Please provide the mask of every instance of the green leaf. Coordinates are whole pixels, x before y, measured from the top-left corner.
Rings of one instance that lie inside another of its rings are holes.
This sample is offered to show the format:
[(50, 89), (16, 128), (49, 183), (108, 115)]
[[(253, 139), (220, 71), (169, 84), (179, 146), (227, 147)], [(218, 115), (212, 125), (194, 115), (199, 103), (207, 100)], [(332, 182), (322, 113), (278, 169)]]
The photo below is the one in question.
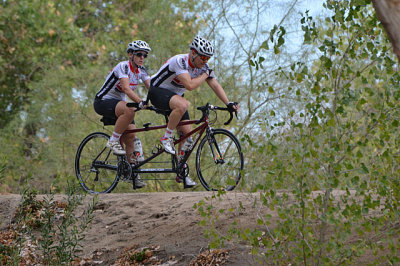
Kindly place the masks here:
[(274, 90), (272, 86), (268, 86), (270, 87), (268, 89), (269, 93), (274, 93)]
[(260, 48), (263, 49), (268, 50), (269, 49), (268, 42), (269, 41), (264, 41), (261, 46)]
[(278, 43), (277, 46), (279, 47), (283, 45), (285, 41), (284, 42), (284, 38), (280, 36), (278, 39)]
[(369, 173), (369, 171), (367, 167), (366, 167), (364, 163), (361, 163), (361, 165), (362, 173), (367, 174)]
[(330, 69), (331, 69), (332, 65), (332, 63), (331, 59), (327, 58), (326, 59), (324, 64), (325, 68)]

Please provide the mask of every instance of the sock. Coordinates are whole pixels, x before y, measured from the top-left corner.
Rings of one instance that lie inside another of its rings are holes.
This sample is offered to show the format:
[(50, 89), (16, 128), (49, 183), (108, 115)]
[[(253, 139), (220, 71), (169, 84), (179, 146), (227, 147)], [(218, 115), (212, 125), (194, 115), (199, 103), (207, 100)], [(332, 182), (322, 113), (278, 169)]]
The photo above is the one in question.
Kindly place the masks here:
[(114, 131), (109, 141), (111, 142), (115, 142), (118, 141), (119, 143), (119, 140), (122, 134), (117, 133)]
[(163, 138), (166, 139), (164, 138), (168, 138), (172, 137), (173, 133), (173, 130), (172, 130), (167, 127), (166, 130), (166, 131)]

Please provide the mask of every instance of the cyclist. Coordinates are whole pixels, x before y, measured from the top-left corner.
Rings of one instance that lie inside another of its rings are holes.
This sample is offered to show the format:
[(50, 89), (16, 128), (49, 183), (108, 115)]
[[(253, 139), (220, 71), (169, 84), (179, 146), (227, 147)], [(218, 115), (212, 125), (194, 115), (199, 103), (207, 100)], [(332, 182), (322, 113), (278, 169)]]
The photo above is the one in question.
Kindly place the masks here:
[[(172, 154), (176, 154), (172, 138), (173, 132), (181, 120), (190, 120), (187, 110), (188, 106), (188, 101), (183, 97), (186, 90), (191, 91), (199, 87), (205, 81), (218, 97), (225, 104), (233, 111), (238, 112), (238, 105), (229, 101), (224, 90), (215, 77), (214, 71), (209, 67), (207, 63), (214, 53), (214, 49), (211, 42), (197, 35), (189, 46), (190, 50), (189, 54), (179, 54), (172, 57), (166, 61), (156, 74), (151, 77), (151, 85), (149, 91), (149, 98), (154, 106), (158, 108), (171, 111), (165, 134), (160, 140), (166, 152)], [(191, 129), (190, 125), (179, 126), (177, 131), (181, 134), (189, 133)], [(197, 184), (188, 175), (185, 179), (186, 187), (192, 187)], [(182, 182), (181, 178), (177, 177), (177, 182)], [(188, 138), (183, 146), (190, 140)]]
[[(108, 75), (105, 82), (97, 93), (94, 102), (94, 108), (97, 113), (103, 116), (116, 119), (114, 131), (106, 146), (111, 149), (115, 155), (123, 155), (128, 154), (127, 158), (130, 163), (133, 163), (133, 158), (130, 156), (134, 150), (134, 140), (136, 140), (136, 134), (132, 133), (123, 136), (122, 141), (125, 145), (126, 151), (120, 144), (120, 140), (122, 133), (126, 130), (135, 128), (134, 120), (135, 112), (135, 108), (130, 108), (126, 106), (127, 97), (139, 104), (139, 108), (145, 108), (145, 102), (134, 92), (140, 79), (148, 90), (150, 86), (150, 77), (143, 65), (146, 57), (151, 50), (150, 46), (145, 41), (137, 40), (128, 44), (127, 51), (129, 60), (118, 63), (111, 71)], [(146, 185), (138, 176), (135, 180), (135, 187), (140, 188)]]

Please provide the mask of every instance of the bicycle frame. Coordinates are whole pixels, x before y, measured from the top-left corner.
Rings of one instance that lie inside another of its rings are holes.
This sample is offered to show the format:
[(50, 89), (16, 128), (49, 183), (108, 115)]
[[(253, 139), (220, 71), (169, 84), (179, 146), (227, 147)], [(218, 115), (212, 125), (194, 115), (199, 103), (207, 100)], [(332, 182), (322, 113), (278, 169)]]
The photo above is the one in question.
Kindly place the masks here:
[[(201, 183), (206, 190), (215, 190), (224, 189), (228, 191), (233, 190), (240, 180), (244, 164), (243, 155), (239, 141), (229, 130), (212, 128), (209, 120), (210, 110), (229, 111), (230, 117), (223, 125), (229, 124), (236, 112), (231, 109), (208, 104), (196, 108), (204, 113), (199, 120), (180, 121), (177, 126), (185, 126), (189, 129), (194, 124), (196, 125), (194, 129), (182, 136), (172, 141), (180, 146), (189, 137), (193, 137), (193, 143), (185, 149), (185, 153), (170, 155), (171, 161), (165, 160), (164, 156), (161, 160), (154, 160), (166, 151), (160, 143), (156, 144), (147, 158), (142, 161), (133, 163), (128, 162), (126, 155), (116, 155), (103, 143), (109, 139), (109, 135), (102, 132), (94, 132), (88, 135), (79, 145), (75, 159), (75, 170), (78, 180), (85, 191), (92, 193), (109, 193), (115, 188), (119, 180), (130, 182), (135, 181), (139, 173), (175, 173), (177, 182), (183, 181), (184, 188), (189, 188), (185, 184), (189, 171), (188, 159), (196, 148), (196, 158), (195, 162), (197, 175)], [(164, 115), (166, 124), (151, 126), (151, 123), (146, 123), (140, 128), (126, 130), (123, 134), (136, 133), (166, 129), (168, 122), (168, 111), (162, 110), (150, 106), (145, 109)], [(142, 180), (168, 180), (172, 178), (160, 178), (146, 178)], [(166, 164), (159, 168), (152, 166), (158, 163)], [(106, 121), (102, 120), (105, 125)]]
[[(197, 124), (201, 124), (188, 133), (178, 139), (174, 141), (174, 145), (178, 144), (187, 138), (198, 132), (199, 134), (191, 148), (185, 154), (183, 158), (179, 163), (176, 155), (171, 155), (172, 157), (171, 161), (172, 167), (170, 168), (150, 168), (138, 169), (142, 166), (151, 161), (166, 151), (162, 148), (143, 161), (136, 164), (131, 164), (132, 169), (132, 173), (178, 173), (178, 169), (182, 169), (184, 165), (206, 130), (209, 129), (208, 116), (204, 116), (200, 121), (198, 120), (180, 121), (178, 125), (179, 126)], [(141, 128), (126, 130), (123, 134), (144, 132), (147, 131), (151, 131), (166, 128), (167, 124), (159, 126), (145, 126)]]

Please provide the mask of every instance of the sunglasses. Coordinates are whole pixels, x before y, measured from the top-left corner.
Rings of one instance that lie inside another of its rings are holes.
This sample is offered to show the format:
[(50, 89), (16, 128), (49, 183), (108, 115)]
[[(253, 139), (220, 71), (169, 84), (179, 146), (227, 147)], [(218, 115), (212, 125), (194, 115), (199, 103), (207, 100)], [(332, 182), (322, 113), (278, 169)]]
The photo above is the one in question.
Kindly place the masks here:
[(199, 55), (200, 59), (205, 62), (206, 62), (211, 58), (208, 56), (200, 55), (199, 53)]
[(140, 57), (144, 56), (142, 57), (147, 58), (148, 54), (144, 53), (135, 53), (133, 54), (139, 57)]
[(197, 52), (196, 50), (192, 49), (200, 58), (202, 61), (206, 62), (211, 58), (208, 56), (202, 55)]

